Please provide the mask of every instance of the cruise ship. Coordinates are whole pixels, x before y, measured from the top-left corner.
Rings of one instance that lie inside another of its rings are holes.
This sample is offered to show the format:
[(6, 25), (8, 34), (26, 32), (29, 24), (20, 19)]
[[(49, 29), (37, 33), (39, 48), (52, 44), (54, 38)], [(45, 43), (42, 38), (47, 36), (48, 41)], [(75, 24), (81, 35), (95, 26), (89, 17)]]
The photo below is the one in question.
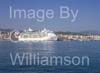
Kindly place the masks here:
[(29, 29), (24, 31), (25, 32), (21, 32), (18, 38), (19, 41), (52, 41), (57, 40), (57, 38), (56, 34), (52, 31), (48, 30), (44, 28), (43, 30), (39, 31), (33, 31), (30, 27)]

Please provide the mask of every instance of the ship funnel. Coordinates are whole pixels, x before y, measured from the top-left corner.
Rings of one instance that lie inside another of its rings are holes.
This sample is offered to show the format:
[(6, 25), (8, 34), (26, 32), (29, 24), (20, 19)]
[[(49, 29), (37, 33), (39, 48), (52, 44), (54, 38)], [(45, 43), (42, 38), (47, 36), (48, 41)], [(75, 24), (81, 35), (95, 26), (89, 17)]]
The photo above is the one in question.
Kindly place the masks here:
[(28, 31), (33, 31), (29, 26)]

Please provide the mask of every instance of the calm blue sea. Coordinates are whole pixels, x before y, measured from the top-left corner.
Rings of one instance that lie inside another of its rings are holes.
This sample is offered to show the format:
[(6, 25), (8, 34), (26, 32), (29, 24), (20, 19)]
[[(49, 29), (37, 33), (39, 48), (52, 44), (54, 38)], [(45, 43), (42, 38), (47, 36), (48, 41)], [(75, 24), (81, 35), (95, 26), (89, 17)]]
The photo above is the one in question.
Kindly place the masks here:
[[(15, 42), (5, 41), (1, 41), (0, 44), (0, 73), (100, 73), (100, 41), (57, 41), (51, 42), (53, 41), (43, 42)], [(72, 57), (77, 56), (81, 58), (83, 56), (88, 56), (90, 60), (89, 61), (89, 66), (86, 65), (82, 66), (81, 64), (77, 65), (73, 65), (73, 64), (67, 66), (65, 65), (49, 66), (51, 65), (42, 66), (44, 65), (25, 65), (19, 66), (21, 65), (15, 65), (13, 66), (11, 61), (10, 54), (11, 53), (15, 54), (16, 53), (20, 53), (18, 52), (22, 53), (25, 52), (34, 53), (32, 54), (40, 53), (40, 55), (49, 56), (47, 57), (52, 56), (63, 56), (61, 57), (67, 56)]]

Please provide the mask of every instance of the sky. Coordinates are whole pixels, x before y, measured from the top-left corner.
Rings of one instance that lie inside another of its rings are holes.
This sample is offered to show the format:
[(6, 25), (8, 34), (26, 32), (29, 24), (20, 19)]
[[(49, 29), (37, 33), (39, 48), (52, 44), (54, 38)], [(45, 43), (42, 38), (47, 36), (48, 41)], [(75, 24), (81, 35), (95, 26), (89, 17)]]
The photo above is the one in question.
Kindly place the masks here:
[[(100, 31), (100, 0), (0, 0), (0, 28), (5, 29), (9, 28), (12, 29), (21, 30), (26, 29), (30, 27), (34, 30), (38, 30), (41, 29), (46, 28), (50, 30), (57, 31), (73, 31), (77, 32), (91, 30)], [(46, 18), (43, 22), (39, 22), (35, 20), (37, 19), (22, 19), (24, 18), (20, 19), (16, 18), (17, 19), (10, 19), (9, 16), (9, 6), (11, 6), (15, 9), (26, 9), (24, 10), (32, 9), (36, 10), (41, 9), (53, 9), (55, 13), (55, 17), (52, 19), (48, 19)], [(78, 14), (76, 20), (73, 22), (70, 21), (72, 17), (71, 15), (69, 19), (59, 19), (59, 7), (61, 6), (66, 6), (75, 11), (77, 8), (78, 10)]]

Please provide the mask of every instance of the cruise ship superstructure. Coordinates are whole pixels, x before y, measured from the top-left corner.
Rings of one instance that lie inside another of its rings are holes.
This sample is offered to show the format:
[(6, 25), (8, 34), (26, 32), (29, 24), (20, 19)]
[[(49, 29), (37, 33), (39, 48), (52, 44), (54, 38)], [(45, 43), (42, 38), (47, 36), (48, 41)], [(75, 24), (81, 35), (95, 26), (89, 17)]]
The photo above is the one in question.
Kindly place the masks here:
[(40, 31), (33, 31), (30, 27), (29, 29), (24, 31), (25, 32), (21, 32), (18, 38), (19, 41), (48, 41), (57, 40), (57, 38), (56, 34), (52, 31), (45, 29), (44, 29)]

